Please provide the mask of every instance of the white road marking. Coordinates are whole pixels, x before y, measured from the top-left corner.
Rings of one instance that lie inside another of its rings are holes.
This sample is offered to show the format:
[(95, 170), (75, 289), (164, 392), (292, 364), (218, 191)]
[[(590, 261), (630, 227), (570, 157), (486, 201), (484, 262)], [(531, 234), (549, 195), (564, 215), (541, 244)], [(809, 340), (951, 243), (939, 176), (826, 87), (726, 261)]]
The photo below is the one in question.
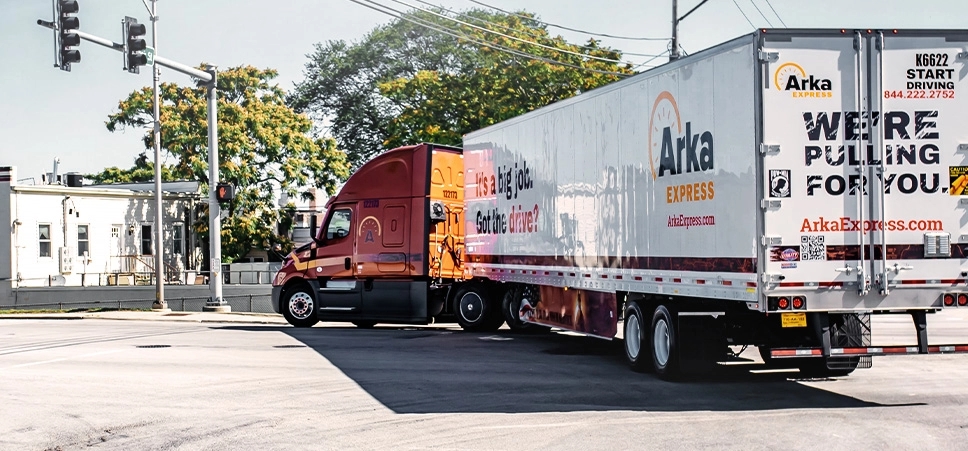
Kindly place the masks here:
[(26, 363), (7, 367), (7, 369), (20, 368), (51, 363), (54, 363), (68, 360), (109, 354), (123, 351), (125, 349), (113, 349), (115, 350), (110, 350), (68, 357), (36, 362)]

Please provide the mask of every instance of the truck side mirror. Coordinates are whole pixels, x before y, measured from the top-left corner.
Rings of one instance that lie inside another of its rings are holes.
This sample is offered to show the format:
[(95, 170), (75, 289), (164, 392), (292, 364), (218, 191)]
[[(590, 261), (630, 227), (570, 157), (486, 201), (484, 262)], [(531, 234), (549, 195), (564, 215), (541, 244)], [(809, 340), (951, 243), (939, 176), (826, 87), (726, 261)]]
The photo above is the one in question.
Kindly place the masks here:
[(430, 205), (430, 211), (429, 213), (431, 225), (434, 225), (438, 223), (446, 221), (445, 209), (443, 203), (439, 201), (432, 201)]
[(318, 242), (317, 234), (318, 230), (318, 223), (317, 214), (314, 213), (310, 215), (310, 235), (314, 241)]

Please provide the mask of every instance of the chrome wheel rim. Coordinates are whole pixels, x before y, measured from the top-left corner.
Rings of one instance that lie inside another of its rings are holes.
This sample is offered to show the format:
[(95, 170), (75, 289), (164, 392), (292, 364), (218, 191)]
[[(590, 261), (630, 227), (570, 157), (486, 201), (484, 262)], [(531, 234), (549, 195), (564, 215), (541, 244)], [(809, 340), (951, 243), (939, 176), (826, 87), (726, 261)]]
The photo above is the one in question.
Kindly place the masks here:
[(638, 315), (633, 314), (625, 321), (625, 345), (628, 356), (632, 359), (637, 359), (641, 349), (641, 326)]
[(309, 317), (313, 310), (313, 299), (308, 293), (302, 292), (297, 292), (290, 297), (288, 305), (290, 314), (295, 318), (301, 320)]
[(461, 298), (459, 308), (461, 317), (468, 323), (474, 323), (480, 320), (483, 314), (483, 300), (480, 295), (474, 292), (467, 292)]
[(668, 325), (664, 318), (660, 318), (656, 323), (653, 338), (654, 355), (659, 366), (665, 366), (668, 362), (670, 354), (670, 337)]

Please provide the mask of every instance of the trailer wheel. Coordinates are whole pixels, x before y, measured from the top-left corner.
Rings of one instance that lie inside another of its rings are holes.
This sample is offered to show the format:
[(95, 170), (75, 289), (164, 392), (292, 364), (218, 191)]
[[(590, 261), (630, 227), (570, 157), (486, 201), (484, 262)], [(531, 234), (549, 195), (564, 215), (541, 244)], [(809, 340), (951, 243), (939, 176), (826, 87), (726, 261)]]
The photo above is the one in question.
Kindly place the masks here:
[(281, 309), (286, 320), (292, 325), (296, 327), (313, 327), (318, 321), (315, 299), (311, 288), (308, 284), (302, 283), (294, 286), (287, 289), (282, 297), (282, 304)]
[(652, 359), (655, 372), (661, 378), (665, 380), (675, 379), (679, 374), (678, 337), (674, 318), (670, 311), (663, 305), (659, 305), (655, 310), (651, 324)]
[(503, 322), (503, 317), (498, 310), (488, 291), (483, 285), (476, 283), (469, 283), (459, 289), (454, 298), (454, 311), (458, 323), (464, 330), (480, 332), (497, 330)]
[(511, 330), (515, 332), (524, 333), (539, 333), (548, 332), (552, 329), (548, 326), (538, 325), (520, 320), (520, 313), (523, 308), (533, 308), (533, 302), (528, 298), (530, 289), (529, 287), (519, 286), (514, 286), (505, 291), (502, 302), (501, 310), (505, 320)]
[(377, 323), (374, 321), (354, 321), (351, 323), (357, 327), (357, 328), (366, 329), (370, 329), (374, 327)]
[(651, 341), (649, 338), (649, 328), (643, 327), (647, 324), (644, 320), (644, 316), (638, 303), (634, 302), (630, 302), (626, 308), (624, 316), (624, 344), (626, 359), (631, 369), (637, 372), (647, 372), (653, 368), (650, 353)]

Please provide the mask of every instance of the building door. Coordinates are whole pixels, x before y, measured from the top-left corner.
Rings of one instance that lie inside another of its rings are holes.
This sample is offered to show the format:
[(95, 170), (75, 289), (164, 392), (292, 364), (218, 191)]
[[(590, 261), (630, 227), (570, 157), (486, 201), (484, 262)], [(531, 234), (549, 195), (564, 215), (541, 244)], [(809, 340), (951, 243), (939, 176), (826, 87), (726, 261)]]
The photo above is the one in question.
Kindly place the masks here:
[(121, 272), (121, 267), (122, 254), (123, 252), (121, 235), (122, 225), (120, 224), (113, 224), (110, 230), (110, 234), (108, 254), (109, 255), (107, 267), (108, 272)]

